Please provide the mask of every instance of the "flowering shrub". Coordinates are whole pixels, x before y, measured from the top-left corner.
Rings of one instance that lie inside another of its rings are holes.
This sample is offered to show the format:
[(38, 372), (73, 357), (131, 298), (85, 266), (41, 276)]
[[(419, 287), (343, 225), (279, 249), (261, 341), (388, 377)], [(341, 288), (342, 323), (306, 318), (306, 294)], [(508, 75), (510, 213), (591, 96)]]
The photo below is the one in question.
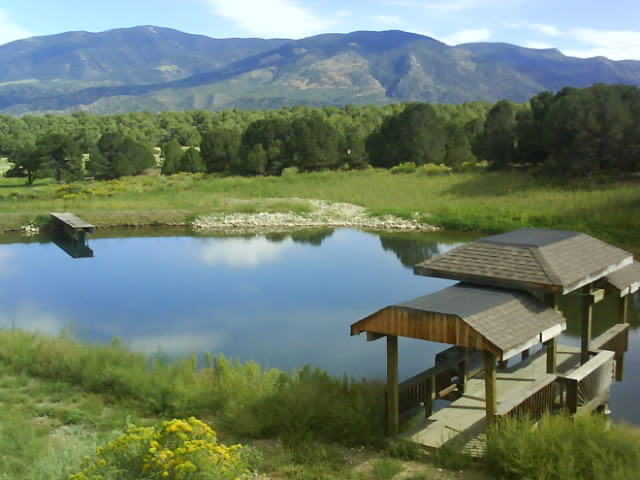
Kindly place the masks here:
[(210, 426), (194, 417), (185, 420), (179, 419), (167, 421), (156, 427), (141, 427), (131, 424), (125, 433), (97, 450), (94, 458), (86, 458), (82, 465), (83, 470), (70, 476), (69, 480), (105, 480), (109, 479), (164, 480), (230, 480), (242, 478), (248, 471), (241, 453), (242, 445), (226, 446), (218, 443), (216, 433)]

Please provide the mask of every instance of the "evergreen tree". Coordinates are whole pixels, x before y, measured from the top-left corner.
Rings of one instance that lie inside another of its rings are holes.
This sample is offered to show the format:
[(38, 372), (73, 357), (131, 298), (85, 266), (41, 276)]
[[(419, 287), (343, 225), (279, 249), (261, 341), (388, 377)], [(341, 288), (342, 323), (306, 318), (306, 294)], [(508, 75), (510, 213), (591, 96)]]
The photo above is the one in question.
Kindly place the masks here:
[(183, 151), (180, 144), (174, 139), (171, 139), (162, 146), (162, 152), (164, 159), (161, 170), (162, 175), (171, 175), (178, 172), (180, 167), (180, 162), (183, 155)]
[(180, 161), (179, 166), (179, 170), (183, 172), (197, 173), (206, 171), (206, 167), (202, 159), (199, 151), (192, 147), (185, 151)]
[(76, 180), (82, 177), (82, 156), (78, 145), (70, 136), (57, 133), (50, 133), (40, 138), (37, 143), (38, 156), (39, 155), (45, 158), (54, 174), (57, 181), (63, 180), (68, 181)]

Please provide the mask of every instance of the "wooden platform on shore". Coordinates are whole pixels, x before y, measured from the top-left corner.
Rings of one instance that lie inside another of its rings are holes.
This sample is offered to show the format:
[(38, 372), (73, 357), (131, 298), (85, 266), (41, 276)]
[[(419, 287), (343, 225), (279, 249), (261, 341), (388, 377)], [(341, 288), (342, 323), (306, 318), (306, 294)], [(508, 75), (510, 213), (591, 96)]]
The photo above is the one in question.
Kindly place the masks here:
[(95, 227), (91, 224), (71, 213), (66, 212), (62, 213), (55, 212), (51, 212), (50, 217), (56, 221), (62, 224), (68, 228), (78, 231), (92, 232)]
[[(485, 391), (484, 376), (480, 375), (467, 381), (465, 393), (459, 398), (438, 411), (415, 427), (400, 436), (405, 439), (432, 448), (438, 448), (448, 441), (461, 434), (467, 437), (474, 437), (485, 430)], [(497, 402), (499, 411), (502, 403), (507, 404), (514, 396), (525, 395), (530, 388), (537, 382), (544, 381), (546, 377), (555, 377), (546, 373), (546, 353), (542, 350), (512, 367), (497, 370)], [(559, 345), (557, 353), (557, 373), (566, 375), (579, 366), (580, 362), (580, 348), (563, 345)]]

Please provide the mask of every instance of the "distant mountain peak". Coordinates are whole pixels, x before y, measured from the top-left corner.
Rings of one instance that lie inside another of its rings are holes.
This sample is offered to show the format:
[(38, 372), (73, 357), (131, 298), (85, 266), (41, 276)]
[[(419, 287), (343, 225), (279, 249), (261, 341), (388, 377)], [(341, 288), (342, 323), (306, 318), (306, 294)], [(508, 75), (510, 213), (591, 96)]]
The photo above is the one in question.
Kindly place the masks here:
[(597, 82), (640, 85), (640, 61), (617, 62), (600, 57), (581, 59), (566, 56), (556, 49), (532, 49), (506, 43), (470, 43), (452, 46), (425, 35), (398, 30), (322, 34), (301, 39), (213, 38), (153, 25), (142, 25), (99, 32), (70, 32), (21, 40), (0, 46), (0, 111), (6, 113), (88, 111), (107, 113), (116, 111), (242, 108), (268, 108), (299, 103), (310, 105), (341, 105), (349, 103), (384, 103), (411, 100), (445, 103), (453, 103), (477, 100), (491, 102), (501, 99), (524, 101), (542, 90), (558, 90), (565, 86), (585, 87)]

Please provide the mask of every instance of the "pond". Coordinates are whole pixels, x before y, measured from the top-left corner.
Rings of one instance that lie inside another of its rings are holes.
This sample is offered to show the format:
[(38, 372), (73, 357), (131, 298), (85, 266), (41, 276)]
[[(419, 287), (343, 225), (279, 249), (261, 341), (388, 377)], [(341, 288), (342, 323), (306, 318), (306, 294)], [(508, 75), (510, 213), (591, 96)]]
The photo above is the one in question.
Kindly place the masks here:
[[(65, 329), (83, 341), (107, 342), (118, 336), (130, 349), (147, 353), (162, 352), (169, 355), (210, 352), (287, 370), (307, 364), (319, 367), (335, 375), (345, 374), (355, 378), (384, 378), (386, 362), (384, 341), (367, 342), (364, 336), (349, 337), (350, 324), (387, 305), (438, 290), (454, 282), (412, 275), (412, 265), (470, 240), (471, 236), (437, 233), (376, 234), (344, 229), (236, 236), (197, 236), (180, 231), (136, 231), (132, 237), (113, 232), (114, 238), (92, 238), (90, 242), (95, 258), (72, 259), (46, 239), (5, 239), (0, 248), (0, 327), (29, 329), (55, 334)], [(610, 404), (614, 415), (640, 425), (640, 413), (633, 403), (640, 388), (640, 296), (632, 299), (630, 352), (626, 356), (626, 381), (613, 387)], [(433, 365), (434, 354), (448, 346), (403, 338), (400, 343), (400, 378), (407, 378)], [(576, 342), (579, 326), (571, 324), (564, 341)], [(607, 305), (598, 306), (594, 318), (609, 318)], [(595, 322), (594, 335), (607, 324)]]

